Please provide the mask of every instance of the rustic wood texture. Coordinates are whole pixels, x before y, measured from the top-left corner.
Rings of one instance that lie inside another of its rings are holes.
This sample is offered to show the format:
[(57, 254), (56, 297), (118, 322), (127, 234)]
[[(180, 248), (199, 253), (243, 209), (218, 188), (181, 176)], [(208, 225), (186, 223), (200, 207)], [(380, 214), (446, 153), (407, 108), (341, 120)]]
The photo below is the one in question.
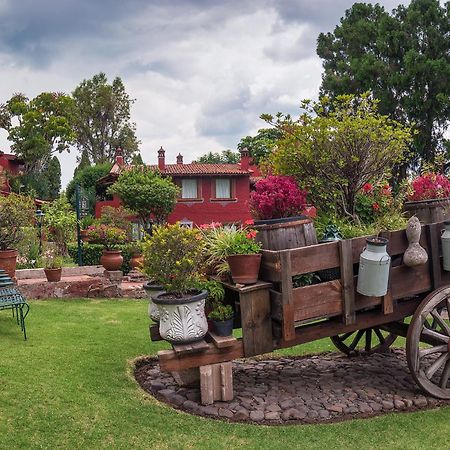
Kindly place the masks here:
[(173, 344), (172, 346), (175, 353), (179, 356), (186, 355), (184, 354), (196, 353), (205, 351), (209, 349), (209, 347), (208, 343), (204, 340), (201, 340), (196, 342), (188, 344)]
[(159, 363), (161, 371), (166, 372), (180, 371), (189, 368), (230, 361), (240, 358), (244, 356), (242, 340), (237, 340), (235, 344), (232, 346), (220, 349), (213, 344), (209, 344), (209, 349), (200, 353), (190, 353), (182, 355), (177, 355), (174, 350), (163, 350), (158, 352)]
[(205, 338), (207, 341), (211, 341), (217, 348), (223, 348), (233, 346), (237, 340), (235, 337), (231, 336), (220, 336), (210, 331)]
[(343, 322), (347, 325), (355, 323), (356, 318), (355, 311), (355, 290), (353, 270), (352, 251), (352, 243), (348, 240), (339, 240), (340, 265), (343, 305)]
[(405, 202), (404, 209), (408, 217), (417, 216), (421, 223), (428, 224), (439, 222), (450, 219), (450, 199), (435, 199), (431, 200), (427, 200), (412, 202)]
[(290, 252), (283, 252), (280, 256), (282, 271), (281, 283), (282, 301), (282, 311), (283, 315), (282, 328), (283, 337), (287, 342), (295, 337), (295, 313), (293, 293), (291, 257)]
[(441, 286), (442, 278), (442, 269), (440, 255), (440, 234), (438, 231), (437, 224), (431, 224), (426, 227), (426, 235), (428, 243), (428, 263), (430, 267), (431, 277), (433, 289), (437, 289)]
[(200, 367), (200, 379), (201, 401), (203, 405), (213, 404), (216, 400), (225, 401), (231, 401), (233, 398), (232, 362), (228, 362), (226, 363), (214, 364)]
[(272, 328), (269, 289), (265, 287), (256, 291), (240, 292), (240, 304), (243, 348), (245, 356), (251, 356), (271, 352), (273, 348)]

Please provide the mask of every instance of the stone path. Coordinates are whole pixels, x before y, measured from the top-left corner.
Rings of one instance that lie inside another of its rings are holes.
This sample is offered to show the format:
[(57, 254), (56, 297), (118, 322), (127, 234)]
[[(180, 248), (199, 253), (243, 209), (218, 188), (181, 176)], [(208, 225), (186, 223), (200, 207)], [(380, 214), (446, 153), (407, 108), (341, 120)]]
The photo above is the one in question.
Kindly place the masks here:
[(198, 387), (187, 388), (177, 386), (172, 375), (160, 372), (157, 361), (153, 359), (140, 361), (135, 371), (135, 376), (141, 387), (160, 400), (193, 414), (229, 420), (268, 424), (325, 422), (366, 417), (397, 411), (409, 411), (446, 405), (450, 405), (450, 401), (440, 401), (423, 394), (413, 381), (408, 370), (404, 350), (396, 349), (389, 353), (350, 358), (334, 353), (316, 356), (259, 360), (254, 358), (233, 362), (234, 388), (235, 398), (230, 402), (215, 402), (214, 405), (204, 406), (200, 404), (200, 393)]

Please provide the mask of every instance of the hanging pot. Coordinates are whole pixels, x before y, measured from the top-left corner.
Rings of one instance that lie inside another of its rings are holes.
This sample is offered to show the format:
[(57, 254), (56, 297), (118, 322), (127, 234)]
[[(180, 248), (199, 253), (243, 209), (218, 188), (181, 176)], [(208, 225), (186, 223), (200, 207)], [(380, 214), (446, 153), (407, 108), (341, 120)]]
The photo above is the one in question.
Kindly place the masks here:
[(366, 239), (367, 246), (360, 255), (360, 260), (357, 287), (357, 292), (366, 296), (383, 296), (387, 294), (391, 258), (386, 251), (388, 240), (380, 237)]
[(445, 221), (444, 223), (444, 227), (445, 227), (441, 236), (442, 247), (443, 257), (443, 267), (444, 271), (450, 271), (450, 221)]
[(104, 250), (102, 255), (100, 259), (100, 262), (104, 268), (108, 271), (117, 271), (121, 268), (123, 261), (123, 257), (121, 254), (121, 250)]
[(261, 254), (249, 254), (241, 255), (231, 255), (227, 258), (231, 273), (232, 278), (234, 283), (239, 284), (253, 284), (257, 282), (261, 261)]
[(159, 311), (157, 305), (155, 305), (152, 298), (163, 292), (163, 286), (155, 284), (149, 282), (142, 285), (147, 294), (149, 300), (148, 311), (148, 315), (150, 319), (158, 323), (160, 319), (159, 315)]

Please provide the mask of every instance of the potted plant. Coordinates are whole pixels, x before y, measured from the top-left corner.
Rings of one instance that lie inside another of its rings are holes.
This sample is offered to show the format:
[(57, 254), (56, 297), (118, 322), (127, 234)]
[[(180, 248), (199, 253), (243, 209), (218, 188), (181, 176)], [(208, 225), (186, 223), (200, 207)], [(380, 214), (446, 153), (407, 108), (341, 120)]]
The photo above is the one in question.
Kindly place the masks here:
[(120, 250), (116, 247), (127, 242), (127, 235), (125, 231), (119, 228), (111, 226), (99, 224), (93, 224), (88, 229), (87, 236), (90, 242), (96, 244), (102, 244), (104, 247), (103, 253), (100, 259), (100, 262), (106, 271), (115, 271), (119, 270), (123, 262), (123, 257)]
[(58, 255), (57, 251), (53, 248), (48, 248), (44, 253), (42, 260), (44, 267), (44, 271), (48, 282), (57, 282), (61, 280), (63, 259)]
[(220, 336), (231, 336), (233, 329), (234, 312), (231, 305), (225, 305), (219, 304), (209, 313), (208, 318), (212, 320), (215, 333)]
[(80, 236), (83, 242), (88, 242), (87, 231), (87, 230), (95, 221), (94, 217), (93, 217), (89, 215), (82, 218), (81, 217), (80, 224)]
[(423, 224), (440, 222), (450, 219), (450, 180), (444, 175), (432, 172), (428, 172), (414, 179), (409, 186), (408, 199), (410, 201), (405, 202), (404, 209), (409, 217), (415, 215)]
[(203, 258), (203, 240), (199, 230), (186, 228), (177, 223), (172, 225), (162, 225), (154, 227), (153, 234), (145, 238), (143, 246), (144, 260), (142, 272), (150, 278), (153, 282), (162, 286), (164, 291), (158, 295), (152, 296), (153, 302), (158, 306), (160, 319), (159, 326), (160, 335), (169, 342), (176, 344), (193, 342), (202, 339), (206, 333), (208, 328), (204, 311), (205, 301), (208, 294), (206, 290), (200, 290), (198, 286)]
[(148, 297), (149, 302), (148, 309), (148, 314), (149, 318), (155, 322), (159, 322), (160, 318), (159, 314), (159, 310), (155, 303), (153, 302), (153, 298), (159, 294), (164, 291), (163, 286), (152, 281), (148, 281), (148, 282), (143, 284), (143, 288), (146, 292)]
[(271, 250), (280, 250), (308, 245), (317, 243), (314, 227), (311, 218), (303, 214), (306, 207), (306, 191), (300, 189), (294, 178), (287, 176), (269, 176), (256, 182), (255, 191), (251, 192), (249, 204), (252, 215), (255, 219), (254, 226), (258, 231), (258, 240), (263, 244), (263, 248)]
[(144, 260), (142, 250), (142, 245), (141, 241), (134, 241), (131, 245), (131, 257), (130, 264), (132, 269), (135, 270), (139, 269), (142, 265)]
[(15, 278), (17, 259), (18, 252), (14, 248), (22, 239), (27, 229), (33, 225), (35, 207), (32, 199), (25, 196), (14, 194), (10, 194), (6, 196), (0, 196), (0, 268), (6, 271), (11, 278)]

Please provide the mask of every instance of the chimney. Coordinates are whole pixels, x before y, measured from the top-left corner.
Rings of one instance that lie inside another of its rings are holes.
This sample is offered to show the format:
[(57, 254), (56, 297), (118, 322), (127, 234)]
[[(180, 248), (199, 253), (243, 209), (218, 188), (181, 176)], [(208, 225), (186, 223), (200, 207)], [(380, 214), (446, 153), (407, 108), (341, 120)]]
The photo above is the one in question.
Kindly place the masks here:
[(158, 151), (158, 167), (161, 172), (164, 172), (165, 170), (165, 151), (162, 146), (161, 146), (159, 150)]
[(124, 162), (123, 151), (121, 147), (117, 147), (115, 151), (115, 160), (116, 164), (120, 167), (122, 167), (124, 166)]
[(177, 164), (183, 164), (183, 157), (180, 152), (177, 156)]
[(241, 156), (240, 165), (242, 170), (247, 171), (249, 170), (250, 162), (250, 158), (248, 149), (245, 146), (240, 152)]

